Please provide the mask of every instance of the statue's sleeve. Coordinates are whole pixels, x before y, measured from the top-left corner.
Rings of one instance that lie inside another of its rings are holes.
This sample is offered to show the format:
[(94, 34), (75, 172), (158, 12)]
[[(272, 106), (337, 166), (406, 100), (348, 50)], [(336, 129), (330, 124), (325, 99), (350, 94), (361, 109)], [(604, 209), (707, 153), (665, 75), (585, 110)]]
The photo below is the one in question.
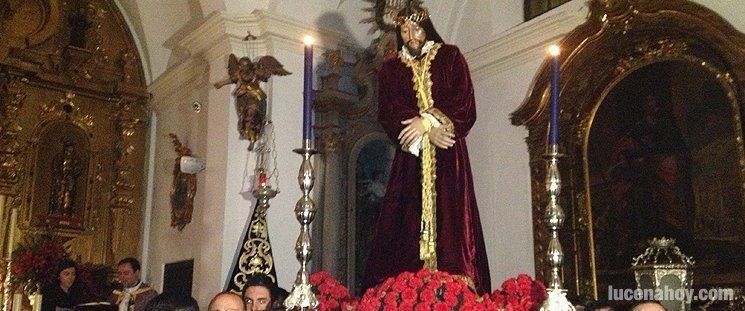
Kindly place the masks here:
[(446, 81), (446, 85), (434, 86), (444, 88), (438, 92), (438, 96), (435, 100), (434, 106), (426, 111), (438, 119), (446, 129), (451, 130), (455, 133), (456, 138), (466, 137), (476, 120), (476, 111), (473, 87), (468, 66), (464, 57), (457, 47), (451, 46), (452, 50), (442, 56), (447, 57), (445, 64), (439, 68), (433, 68), (433, 70), (441, 70), (440, 74), (449, 76), (441, 81)]
[(407, 103), (407, 98), (413, 96), (412, 81), (405, 81), (404, 74), (400, 71), (401, 66), (395, 66), (395, 60), (390, 60), (384, 63), (379, 74), (379, 91), (378, 95), (379, 101), (378, 121), (392, 141), (397, 144), (399, 134), (404, 127), (401, 123), (401, 121), (420, 115), (415, 103)]

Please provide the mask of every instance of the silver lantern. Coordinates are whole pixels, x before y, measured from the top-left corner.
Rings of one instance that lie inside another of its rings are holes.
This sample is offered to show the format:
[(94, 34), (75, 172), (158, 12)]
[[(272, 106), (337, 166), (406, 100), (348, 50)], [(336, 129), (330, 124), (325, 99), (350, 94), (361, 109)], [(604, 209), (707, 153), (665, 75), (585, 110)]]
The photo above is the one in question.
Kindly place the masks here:
[(643, 295), (644, 299), (650, 299), (659, 300), (669, 311), (684, 311), (690, 309), (690, 303), (683, 294), (692, 291), (692, 267), (695, 263), (692, 258), (682, 253), (679, 247), (675, 246), (675, 239), (664, 238), (654, 238), (649, 241), (650, 246), (640, 255), (633, 258), (632, 268), (634, 272), (637, 288)]

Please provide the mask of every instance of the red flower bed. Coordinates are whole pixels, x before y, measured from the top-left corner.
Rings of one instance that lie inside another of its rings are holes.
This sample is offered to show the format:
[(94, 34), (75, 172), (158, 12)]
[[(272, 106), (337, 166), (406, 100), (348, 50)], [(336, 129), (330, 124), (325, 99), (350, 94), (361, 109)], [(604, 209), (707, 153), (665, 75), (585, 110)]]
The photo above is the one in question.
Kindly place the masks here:
[(492, 293), (492, 300), (499, 303), (507, 310), (522, 311), (534, 311), (539, 309), (542, 303), (547, 297), (546, 287), (540, 281), (534, 280), (529, 276), (525, 274), (521, 274), (516, 278), (511, 278), (503, 282), (501, 287), (501, 291), (497, 290)]
[(496, 290), (490, 295), (479, 296), (471, 289), (462, 277), (449, 274), (445, 272), (424, 269), (415, 273), (407, 272), (402, 273), (395, 277), (389, 278), (376, 288), (368, 289), (360, 301), (355, 301), (345, 286), (325, 272), (321, 272), (311, 275), (311, 282), (320, 304), (320, 311), (347, 311), (351, 310), (370, 311), (406, 310), (415, 311), (443, 310), (480, 311), (502, 310), (511, 311), (534, 311), (539, 309), (541, 304), (547, 297), (545, 286), (539, 281), (533, 280), (530, 276), (522, 274), (515, 278), (511, 278), (503, 282), (500, 290)]
[(451, 275), (444, 272), (424, 269), (415, 273), (405, 272), (400, 274), (396, 277), (387, 279), (377, 288), (368, 289), (360, 301), (358, 310), (366, 311), (409, 310), (417, 311), (424, 310), (498, 310), (499, 306), (491, 300), (490, 295), (478, 296), (461, 277)]
[(356, 310), (357, 306), (357, 301), (349, 293), (348, 289), (337, 280), (330, 276), (327, 272), (321, 271), (310, 276), (310, 281), (320, 305), (319, 310), (324, 311), (351, 310)]

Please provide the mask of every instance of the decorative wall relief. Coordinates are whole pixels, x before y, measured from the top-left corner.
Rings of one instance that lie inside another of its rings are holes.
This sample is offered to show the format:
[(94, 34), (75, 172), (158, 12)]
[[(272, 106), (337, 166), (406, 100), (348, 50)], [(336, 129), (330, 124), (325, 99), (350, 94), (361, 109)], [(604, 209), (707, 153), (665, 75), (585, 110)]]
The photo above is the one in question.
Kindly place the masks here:
[(196, 173), (190, 174), (182, 172), (181, 167), (181, 158), (184, 156), (191, 156), (192, 152), (187, 146), (183, 145), (175, 134), (169, 132), (169, 136), (172, 140), (177, 156), (175, 160), (173, 171), (173, 180), (170, 195), (171, 211), (172, 209), (171, 220), (171, 227), (175, 227), (180, 231), (189, 223), (191, 222), (194, 205), (193, 203), (197, 188), (197, 182)]
[(20, 132), (24, 130), (18, 118), (19, 111), (22, 107), (27, 96), (22, 87), (22, 83), (18, 77), (11, 77), (6, 73), (0, 72), (0, 183), (0, 193), (9, 194), (14, 194), (17, 190), (17, 185), (23, 172), (24, 164), (18, 157), (23, 151), (23, 144), (18, 138)]
[[(14, 1), (0, 1), (0, 193), (7, 195), (6, 206), (18, 212), (17, 241), (49, 230), (70, 249), (73, 256), (87, 262), (109, 264), (121, 258), (138, 254), (141, 240), (139, 236), (143, 208), (145, 147), (149, 99), (137, 47), (115, 2), (110, 0), (42, 0)], [(8, 237), (2, 236), (2, 244), (6, 243)]]

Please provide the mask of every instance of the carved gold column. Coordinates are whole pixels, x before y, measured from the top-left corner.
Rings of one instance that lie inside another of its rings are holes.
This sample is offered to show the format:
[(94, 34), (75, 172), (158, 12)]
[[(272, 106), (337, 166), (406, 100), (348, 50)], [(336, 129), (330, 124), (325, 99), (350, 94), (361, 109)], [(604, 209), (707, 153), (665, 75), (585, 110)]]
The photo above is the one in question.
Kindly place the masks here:
[(19, 120), (18, 112), (23, 105), (27, 96), (24, 89), (24, 79), (10, 76), (6, 73), (0, 73), (0, 225), (0, 245), (8, 248), (4, 253), (7, 265), (2, 285), (2, 307), (4, 311), (9, 310), (10, 306), (11, 291), (10, 280), (11, 276), (10, 271), (10, 255), (14, 247), (13, 234), (17, 223), (18, 213), (17, 208), (13, 208), (13, 194), (17, 192), (20, 186), (24, 167), (23, 163), (18, 160), (22, 152), (23, 146), (18, 137), (20, 132), (24, 129)]
[[(135, 176), (139, 168), (134, 165), (139, 162), (136, 155), (143, 153), (142, 149), (137, 152), (137, 148), (143, 148), (136, 136), (141, 135), (145, 124), (146, 111), (144, 107), (135, 101), (123, 100), (118, 104), (118, 110), (115, 117), (115, 125), (118, 138), (114, 150), (114, 183), (112, 187), (111, 209), (113, 226), (111, 249), (115, 261), (124, 256), (134, 256), (138, 246), (126, 245), (134, 240), (125, 238), (131, 234), (130, 230), (139, 228), (139, 206), (141, 202), (142, 193), (137, 192), (142, 190), (139, 186), (142, 182)], [(138, 226), (132, 226), (132, 222), (136, 220)]]

